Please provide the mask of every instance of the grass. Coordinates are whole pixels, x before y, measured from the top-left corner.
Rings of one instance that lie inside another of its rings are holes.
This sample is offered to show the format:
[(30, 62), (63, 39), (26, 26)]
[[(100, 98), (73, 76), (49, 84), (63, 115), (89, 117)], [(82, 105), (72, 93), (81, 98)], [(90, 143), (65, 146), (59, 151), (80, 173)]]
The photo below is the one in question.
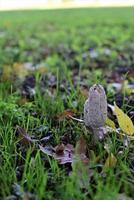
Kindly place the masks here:
[[(0, 93), (0, 199), (42, 199), (49, 200), (53, 199), (58, 200), (63, 199), (67, 200), (71, 199), (80, 200), (90, 199), (99, 200), (104, 199), (109, 200), (122, 198), (124, 194), (132, 199), (134, 198), (133, 189), (134, 191), (133, 180), (134, 176), (133, 171), (133, 141), (128, 147), (124, 147), (123, 140), (114, 133), (108, 136), (104, 142), (99, 142), (95, 148), (90, 149), (90, 138), (87, 136), (88, 149), (90, 157), (89, 170), (88, 175), (91, 176), (87, 182), (87, 172), (83, 166), (79, 170), (83, 170), (80, 175), (76, 168), (69, 176), (70, 166), (66, 165), (59, 165), (57, 161), (41, 152), (37, 144), (46, 145), (40, 141), (45, 136), (53, 136), (47, 143), (55, 146), (63, 141), (63, 135), (69, 143), (75, 146), (81, 135), (85, 135), (86, 131), (84, 125), (72, 120), (65, 118), (59, 121), (59, 118), (65, 110), (69, 109), (74, 112), (76, 117), (83, 118), (83, 106), (86, 99), (88, 88), (95, 83), (101, 83), (107, 90), (108, 101), (113, 103), (116, 92), (108, 88), (109, 80), (109, 74), (118, 72), (119, 78), (125, 75), (127, 80), (132, 83), (134, 78), (126, 75), (126, 71), (131, 74), (134, 61), (133, 54), (134, 49), (133, 45), (134, 23), (134, 8), (94, 8), (92, 9), (78, 9), (47, 11), (27, 11), (5, 12), (0, 12), (0, 68), (1, 72)], [(110, 166), (106, 173), (101, 172), (108, 155), (107, 151), (103, 148), (106, 143), (110, 150), (117, 159), (117, 165), (113, 168)], [(31, 145), (25, 144), (17, 135), (16, 130), (16, 126), (23, 127), (33, 139), (40, 140)], [(29, 74), (25, 68), (28, 62), (38, 69)], [(126, 112), (133, 109), (133, 104), (127, 106), (128, 103), (125, 99), (122, 106)], [(30, 85), (35, 83), (32, 78), (28, 82), (28, 77), (33, 75), (37, 84), (33, 87)], [(28, 88), (34, 88), (35, 94), (33, 96)], [(46, 72), (39, 71), (39, 66)], [(83, 180), (84, 188), (80, 187)], [(115, 78), (110, 77), (115, 83)], [(131, 99), (131, 96), (123, 95)]]

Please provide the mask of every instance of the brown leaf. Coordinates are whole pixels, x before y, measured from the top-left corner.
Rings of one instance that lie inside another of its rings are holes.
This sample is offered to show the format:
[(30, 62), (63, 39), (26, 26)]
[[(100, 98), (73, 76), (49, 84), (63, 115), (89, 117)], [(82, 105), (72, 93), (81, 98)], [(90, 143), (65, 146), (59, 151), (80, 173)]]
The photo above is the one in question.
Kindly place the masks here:
[(73, 163), (72, 167), (73, 169), (73, 173), (77, 178), (77, 183), (78, 183), (80, 188), (88, 188), (89, 186), (89, 181), (92, 175), (91, 176), (91, 171), (89, 171), (89, 160), (86, 155), (87, 147), (85, 139), (82, 136), (77, 143), (75, 149), (75, 153), (73, 157)]
[(74, 148), (73, 145), (68, 143), (65, 147), (67, 151), (69, 151), (74, 152)]
[(46, 146), (44, 147), (40, 145), (39, 147), (42, 152), (49, 156), (51, 156), (61, 164), (72, 163), (74, 150), (73, 146), (71, 144), (63, 145), (65, 144), (60, 144), (53, 148), (52, 146)]
[(23, 199), (21, 200), (30, 200), (30, 198), (28, 193), (25, 193)]
[(33, 141), (29, 135), (27, 134), (26, 130), (19, 126), (16, 127), (16, 132), (18, 135), (22, 144), (27, 145), (29, 145), (33, 143)]
[(64, 152), (65, 147), (64, 144), (61, 144), (57, 145), (54, 149), (56, 154), (60, 154)]
[(86, 154), (87, 147), (85, 139), (84, 139), (82, 136), (76, 144), (75, 151), (75, 153), (80, 155), (81, 154)]
[(66, 145), (62, 154), (55, 154), (55, 159), (59, 161), (60, 164), (72, 163), (73, 159), (73, 152), (71, 148), (68, 148), (68, 145), (66, 148)]
[(57, 117), (59, 121), (62, 121), (66, 118), (70, 118), (71, 115), (73, 117), (75, 114), (76, 112), (77, 111), (68, 109), (59, 114), (58, 115)]
[(75, 151), (75, 153), (73, 159), (73, 164), (74, 166), (81, 162), (82, 164), (87, 165), (89, 164), (89, 160), (86, 155), (87, 147), (85, 139), (84, 139), (82, 136), (76, 144)]
[(133, 78), (134, 78), (134, 72), (131, 73), (130, 74), (129, 72), (128, 77)]
[(73, 145), (69, 144), (65, 145), (64, 144), (60, 144), (55, 147), (50, 146), (46, 146), (44, 147), (40, 145), (39, 147), (42, 152), (49, 156), (51, 156), (61, 164), (71, 163), (74, 162), (75, 156), (77, 155), (79, 157), (83, 164), (88, 164), (89, 162), (89, 160), (86, 155), (86, 143), (84, 139), (82, 137), (78, 142), (76, 146), (77, 146), (75, 152), (74, 149)]

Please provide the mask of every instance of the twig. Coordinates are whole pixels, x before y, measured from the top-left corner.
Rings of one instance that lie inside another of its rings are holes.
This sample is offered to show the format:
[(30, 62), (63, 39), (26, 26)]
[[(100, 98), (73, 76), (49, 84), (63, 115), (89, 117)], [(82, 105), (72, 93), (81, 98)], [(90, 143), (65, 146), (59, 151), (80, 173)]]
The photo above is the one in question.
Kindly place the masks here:
[(77, 121), (81, 123), (84, 123), (84, 120), (73, 117), (70, 115), (68, 115), (71, 119)]

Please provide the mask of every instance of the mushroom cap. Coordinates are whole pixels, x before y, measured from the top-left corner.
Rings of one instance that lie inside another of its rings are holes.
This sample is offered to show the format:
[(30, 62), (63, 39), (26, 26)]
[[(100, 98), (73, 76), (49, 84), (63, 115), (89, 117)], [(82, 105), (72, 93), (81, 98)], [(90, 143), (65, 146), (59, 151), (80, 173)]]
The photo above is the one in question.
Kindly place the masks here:
[(86, 101), (84, 105), (84, 121), (86, 126), (91, 128), (93, 129), (97, 128), (102, 127), (106, 124), (105, 123), (107, 116), (107, 100), (104, 88), (100, 85), (99, 84), (95, 84), (90, 88), (89, 93), (88, 99)]

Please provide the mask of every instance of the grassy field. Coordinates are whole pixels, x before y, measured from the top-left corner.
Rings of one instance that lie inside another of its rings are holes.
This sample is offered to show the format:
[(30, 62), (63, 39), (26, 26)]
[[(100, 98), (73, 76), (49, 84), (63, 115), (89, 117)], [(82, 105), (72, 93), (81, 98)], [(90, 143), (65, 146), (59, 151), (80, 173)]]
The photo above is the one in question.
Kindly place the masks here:
[[(134, 120), (134, 107), (133, 94), (125, 88), (123, 84), (133, 85), (134, 81), (134, 8), (86, 8), (84, 9), (54, 10), (44, 11), (22, 11), (0, 12), (0, 125), (0, 199), (21, 199), (26, 200), (30, 199), (49, 200), (84, 200), (88, 199), (99, 200), (105, 199), (106, 200), (130, 200), (134, 199), (134, 154), (133, 156), (134, 144), (132, 140), (127, 143), (123, 138), (118, 136), (115, 132), (109, 134), (103, 142), (99, 142), (94, 146), (91, 144), (90, 135), (82, 123), (69, 119), (68, 114), (83, 120), (83, 106), (88, 94), (89, 87), (95, 83), (99, 83), (103, 85), (106, 91), (108, 103), (113, 104), (114, 100), (116, 104)], [(76, 144), (81, 149), (77, 142), (82, 135), (86, 139), (87, 147), (86, 155), (90, 161), (86, 167), (79, 161), (78, 163), (74, 160), (65, 164), (61, 164), (55, 159), (46, 154), (54, 147), (63, 144), (53, 149), (59, 157), (63, 152), (63, 145), (70, 144), (75, 148)], [(112, 87), (112, 83), (117, 83), (122, 85), (119, 91)], [(39, 145), (42, 147), (50, 147), (43, 153), (40, 149)], [(112, 119), (118, 128), (117, 120), (112, 115)], [(112, 160), (106, 164), (107, 158)], [(110, 155), (114, 155), (114, 159), (110, 157)]]

